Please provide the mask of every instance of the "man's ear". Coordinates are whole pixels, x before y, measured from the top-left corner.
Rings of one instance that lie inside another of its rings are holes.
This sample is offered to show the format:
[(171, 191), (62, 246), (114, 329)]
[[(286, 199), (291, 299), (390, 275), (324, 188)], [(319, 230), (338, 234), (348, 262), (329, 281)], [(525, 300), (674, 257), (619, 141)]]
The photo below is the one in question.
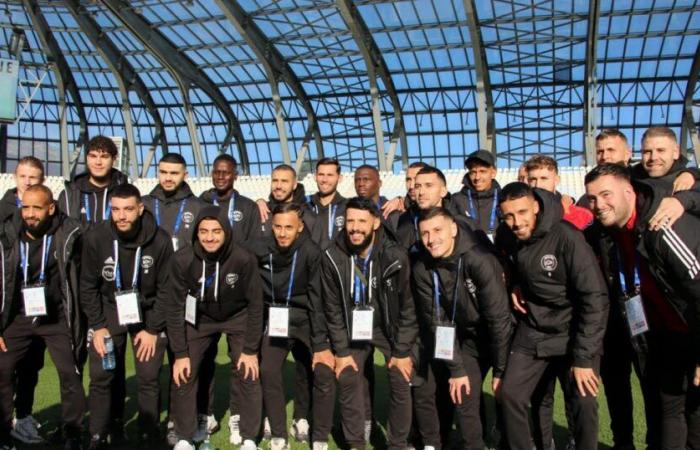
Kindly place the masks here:
[(373, 229), (374, 231), (378, 230), (378, 229), (381, 225), (381, 221), (379, 217), (374, 217), (373, 224)]

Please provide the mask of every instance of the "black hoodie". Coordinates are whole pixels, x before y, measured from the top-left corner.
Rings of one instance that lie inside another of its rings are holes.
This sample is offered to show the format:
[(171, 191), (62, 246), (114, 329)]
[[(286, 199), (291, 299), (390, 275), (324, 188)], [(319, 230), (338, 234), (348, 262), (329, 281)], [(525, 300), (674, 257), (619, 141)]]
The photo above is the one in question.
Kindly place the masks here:
[[(425, 339), (427, 345), (434, 345), (434, 336), (438, 315), (435, 302), (435, 288), (433, 280), (433, 272), (437, 273), (441, 285), (439, 319), (450, 321), (454, 305), (452, 297), (455, 290), (455, 280), (461, 285), (457, 290), (455, 319), (456, 335), (455, 351), (453, 360), (447, 363), (452, 377), (466, 376), (466, 369), (462, 363), (462, 352), (466, 352), (477, 358), (491, 360), (495, 376), (501, 377), (504, 371), (508, 354), (512, 322), (503, 271), (497, 258), (486, 248), (479, 244), (477, 236), (469, 230), (459, 228), (453, 253), (449, 257), (442, 259), (435, 259), (423, 248), (413, 267), (413, 290), (422, 330), (429, 331), (430, 338)], [(457, 274), (460, 258), (462, 266), (461, 274)]]
[(494, 179), (492, 182), (492, 186), (488, 191), (478, 192), (474, 190), (465, 174), (465, 180), (462, 188), (459, 192), (452, 195), (452, 206), (454, 210), (474, 220), (478, 229), (487, 234), (495, 233), (499, 223), (497, 198), (500, 194), (501, 188), (498, 182)]
[(345, 209), (347, 201), (340, 193), (336, 191), (330, 204), (325, 206), (321, 204), (320, 197), (318, 193), (306, 197), (306, 203), (315, 214), (317, 218), (318, 227), (317, 234), (318, 243), (322, 249), (327, 248), (333, 242), (335, 238), (344, 227)]
[[(290, 274), (295, 253), (297, 253), (293, 282), (293, 288), (289, 302), (290, 307), (290, 337), (298, 338), (310, 343), (315, 351), (329, 348), (327, 333), (321, 298), (321, 278), (320, 274), (321, 250), (310, 238), (309, 234), (305, 229), (288, 249), (279, 249), (273, 236), (250, 242), (248, 247), (256, 255), (263, 285), (266, 306), (272, 305), (273, 297), (276, 306), (284, 305), (289, 287)], [(270, 260), (272, 258), (272, 275)], [(274, 296), (272, 285), (274, 280)]]
[[(141, 254), (137, 287), (140, 294), (142, 318), (142, 324), (129, 325), (129, 331), (138, 331), (144, 329), (153, 334), (163, 331), (165, 327), (165, 304), (171, 294), (171, 286), (169, 285), (170, 267), (173, 253), (171, 240), (166, 231), (158, 227), (152, 214), (145, 210), (137, 223), (137, 231), (135, 237), (127, 240), (118, 234), (111, 220), (101, 222), (90, 229), (85, 235), (82, 253), (82, 263), (80, 279), (80, 301), (88, 320), (88, 326), (93, 329), (108, 327), (111, 334), (122, 334), (128, 330), (111, 319), (117, 317), (115, 298), (116, 287), (115, 260), (113, 242), (117, 240), (119, 253), (118, 263), (123, 291), (131, 289), (134, 271), (134, 260), (137, 248), (141, 246)], [(105, 314), (105, 310), (109, 310), (111, 315)]]
[[(393, 357), (406, 357), (412, 354), (418, 331), (415, 307), (410, 286), (410, 265), (407, 252), (393, 240), (386, 237), (384, 227), (380, 227), (376, 232), (374, 247), (370, 259), (373, 265), (370, 283), (372, 287), (372, 305), (375, 310), (374, 329), (380, 328), (391, 344)], [(323, 302), (330, 340), (337, 355), (341, 357), (349, 356), (352, 343), (350, 331), (352, 326), (351, 320), (354, 302), (350, 295), (350, 285), (353, 281), (351, 258), (351, 253), (346, 241), (345, 233), (339, 233), (331, 247), (325, 250), (321, 267)]]
[[(261, 226), (259, 209), (256, 203), (248, 197), (242, 196), (238, 191), (233, 190), (231, 195), (220, 198), (215, 187), (204, 192), (200, 195), (200, 199), (206, 203), (219, 206), (225, 211), (232, 229), (234, 243), (242, 243), (261, 237)], [(234, 203), (231, 208), (231, 198)]]
[(17, 188), (13, 188), (7, 190), (4, 195), (0, 200), (0, 223), (3, 222), (11, 216), (18, 210), (19, 206), (19, 200), (17, 197)]
[(128, 183), (126, 175), (116, 169), (112, 169), (110, 175), (110, 181), (107, 187), (98, 187), (89, 182), (90, 176), (88, 172), (77, 175), (72, 182), (66, 182), (65, 187), (59, 196), (58, 201), (58, 207), (67, 215), (72, 218), (80, 221), (84, 229), (103, 221), (109, 221), (109, 217), (111, 192), (117, 185)]
[[(309, 205), (306, 200), (304, 184), (298, 183), (292, 195), (291, 202), (301, 206), (302, 212), (302, 219), (306, 229), (310, 234), (311, 238), (314, 242), (319, 243), (321, 238), (321, 227), (318, 223), (316, 215)], [(270, 211), (266, 222), (262, 224), (262, 235), (266, 237), (272, 236), (272, 212), (279, 203), (270, 193), (267, 205)]]
[[(263, 292), (255, 256), (235, 242), (225, 211), (215, 205), (202, 208), (193, 226), (195, 230), (201, 221), (207, 218), (217, 218), (225, 233), (225, 242), (215, 254), (206, 253), (197, 239), (197, 232), (193, 234), (192, 245), (181, 248), (175, 254), (170, 277), (171, 282), (167, 310), (167, 326), (170, 346), (176, 358), (188, 356), (186, 333), (185, 312), (186, 298), (189, 293), (197, 298), (197, 327), (201, 322), (220, 323), (240, 314), (247, 314), (243, 352), (247, 354), (258, 354), (263, 328)], [(203, 300), (201, 296), (202, 267), (205, 263), (205, 290)], [(218, 283), (215, 279), (217, 264), (219, 269)]]
[(571, 224), (562, 220), (562, 205), (552, 193), (539, 189), (534, 189), (535, 195), (540, 205), (535, 229), (528, 241), (518, 241), (513, 248), (506, 249), (513, 262), (514, 284), (519, 286), (527, 303), (527, 316), (519, 316), (519, 323), (514, 337), (513, 348), (542, 357), (573, 354), (573, 365), (577, 367), (592, 367), (593, 359), (602, 352), (602, 342), (609, 310), (607, 288), (594, 253), (580, 232)]
[[(157, 224), (162, 228), (172, 237), (176, 237), (178, 241), (178, 247), (191, 244), (193, 232), (193, 223), (204, 203), (193, 194), (189, 185), (184, 181), (173, 194), (167, 195), (160, 184), (155, 187), (149, 195), (143, 197), (142, 200), (146, 209), (154, 215)], [(175, 232), (177, 226), (177, 234)]]

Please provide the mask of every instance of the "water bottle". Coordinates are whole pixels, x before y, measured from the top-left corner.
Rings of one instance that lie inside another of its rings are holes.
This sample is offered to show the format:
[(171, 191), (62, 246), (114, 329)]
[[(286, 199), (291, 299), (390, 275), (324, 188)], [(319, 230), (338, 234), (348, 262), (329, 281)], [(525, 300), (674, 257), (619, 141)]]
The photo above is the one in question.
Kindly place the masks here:
[(214, 450), (214, 447), (211, 445), (210, 440), (210, 436), (208, 433), (207, 436), (203, 443), (200, 445), (199, 450)]
[(116, 367), (116, 360), (115, 356), (113, 339), (108, 335), (104, 337), (104, 344), (106, 352), (102, 359), (102, 366), (104, 370), (114, 370)]

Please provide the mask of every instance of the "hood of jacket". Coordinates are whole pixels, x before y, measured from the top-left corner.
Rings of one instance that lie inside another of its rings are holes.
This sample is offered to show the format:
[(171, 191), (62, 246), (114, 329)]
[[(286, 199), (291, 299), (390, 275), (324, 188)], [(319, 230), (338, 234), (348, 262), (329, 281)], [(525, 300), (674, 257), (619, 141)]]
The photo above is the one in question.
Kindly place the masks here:
[(173, 194), (168, 195), (159, 183), (150, 193), (150, 195), (162, 202), (179, 201), (194, 195), (188, 183), (184, 181)]
[[(220, 207), (212, 205), (207, 205), (200, 210), (194, 222), (192, 240), (192, 247), (195, 254), (199, 259), (209, 262), (223, 261), (230, 255), (232, 248), (233, 241), (232, 236), (232, 230), (225, 211)], [(222, 227), (225, 235), (224, 242), (217, 252), (213, 253), (206, 252), (198, 240), (197, 231), (200, 222), (206, 219), (216, 219)]]
[[(680, 154), (679, 158), (673, 162), (673, 163), (667, 174), (659, 178), (664, 178), (670, 175), (675, 176), (679, 172), (687, 167), (689, 161), (685, 155)], [(633, 179), (640, 180), (649, 179), (651, 178), (648, 173), (644, 167), (641, 161), (630, 167), (631, 174)]]
[(118, 233), (114, 223), (110, 220), (109, 220), (112, 239), (117, 239), (125, 248), (134, 249), (145, 246), (153, 240), (156, 235), (158, 228), (154, 217), (148, 210), (144, 209), (142, 216), (137, 222), (138, 231), (136, 233), (134, 239), (126, 239)]
[(537, 215), (537, 223), (529, 241), (533, 241), (538, 239), (545, 235), (554, 225), (562, 220), (563, 216), (563, 209), (560, 198), (556, 195), (550, 192), (540, 189), (535, 188), (533, 190), (540, 207), (540, 211)]
[[(296, 187), (293, 192), (291, 202), (300, 205), (306, 204), (306, 200), (305, 189), (303, 183), (298, 182)], [(281, 203), (274, 199), (271, 192), (268, 197), (269, 201), (269, 209), (272, 210), (276, 205)]]
[[(89, 172), (85, 172), (75, 176), (72, 185), (81, 192), (86, 193), (92, 193), (101, 192), (106, 188), (102, 188), (95, 186), (89, 182), (90, 176)], [(110, 190), (117, 186), (128, 182), (127, 176), (117, 169), (112, 168), (110, 174), (110, 180), (107, 189)]]

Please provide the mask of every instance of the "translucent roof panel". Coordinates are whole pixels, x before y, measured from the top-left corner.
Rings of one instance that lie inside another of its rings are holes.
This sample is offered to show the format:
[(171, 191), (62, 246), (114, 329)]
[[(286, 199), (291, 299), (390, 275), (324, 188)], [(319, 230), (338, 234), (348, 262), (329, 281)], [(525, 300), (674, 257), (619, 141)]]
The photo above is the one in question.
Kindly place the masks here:
[[(563, 166), (585, 163), (587, 129), (620, 128), (638, 150), (642, 132), (651, 125), (667, 125), (678, 133), (684, 149), (699, 149), (700, 93), (696, 83), (700, 69), (700, 0), (634, 0), (587, 2), (568, 0), (479, 1), (475, 0), (219, 0), (64, 0), (6, 0), (0, 7), (0, 57), (8, 58), (12, 34), (23, 33), (27, 42), (22, 52), (18, 112), (21, 120), (7, 127), (7, 150), (0, 159), (7, 171), (19, 157), (33, 153), (45, 160), (50, 174), (62, 174), (62, 163), (80, 152), (81, 137), (102, 134), (126, 138), (134, 149), (139, 170), (167, 150), (183, 153), (193, 175), (206, 174), (218, 152), (228, 152), (247, 165), (249, 173), (269, 173), (276, 164), (299, 162), (302, 173), (310, 171), (321, 156), (337, 157), (345, 171), (366, 163), (381, 167), (388, 156), (394, 157), (386, 167), (397, 170), (418, 159), (445, 168), (462, 168), (466, 154), (492, 143), (500, 165), (516, 167), (534, 153), (553, 155)], [(37, 17), (25, 10), (25, 3), (36, 4)], [(45, 22), (49, 45), (39, 36)], [(153, 161), (145, 174), (155, 175)]]

